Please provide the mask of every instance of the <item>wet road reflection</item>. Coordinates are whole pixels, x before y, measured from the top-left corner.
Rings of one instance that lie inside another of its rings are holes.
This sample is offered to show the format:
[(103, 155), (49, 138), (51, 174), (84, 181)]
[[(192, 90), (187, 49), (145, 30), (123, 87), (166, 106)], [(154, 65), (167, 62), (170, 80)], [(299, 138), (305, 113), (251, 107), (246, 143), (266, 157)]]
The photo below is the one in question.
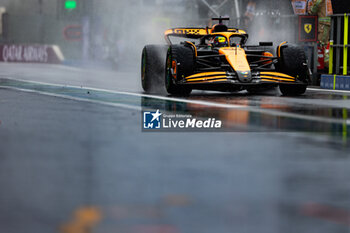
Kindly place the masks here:
[[(2, 80), (0, 112), (0, 232), (13, 233), (31, 232), (88, 233), (108, 233), (112, 232), (131, 233), (239, 233), (243, 232), (276, 233), (316, 232), (321, 233), (348, 233), (350, 204), (349, 141), (349, 95), (312, 91), (301, 97), (283, 97), (276, 93), (257, 94), (196, 92), (188, 98), (172, 99), (165, 96), (151, 97), (138, 92), (125, 93), (85, 88), (18, 82)], [(149, 109), (173, 113), (185, 113), (204, 119), (210, 117), (223, 120), (226, 133), (142, 133), (140, 111)], [(7, 88), (36, 91), (41, 93), (21, 91)]]
[(295, 132), (312, 133), (331, 136), (337, 139), (343, 139), (346, 143), (349, 139), (350, 121), (348, 117), (350, 114), (350, 103), (348, 95), (338, 94), (308, 92), (305, 96), (297, 97), (285, 97), (272, 92), (262, 95), (254, 95), (243, 93), (224, 94), (212, 93), (200, 93), (192, 95), (185, 99), (197, 101), (202, 101), (219, 104), (216, 106), (209, 106), (193, 103), (187, 103), (142, 97), (142, 101), (141, 105), (144, 110), (151, 109), (158, 109), (172, 113), (185, 114), (190, 114), (194, 117), (199, 118), (212, 118), (219, 119), (224, 121), (224, 131), (235, 132)]

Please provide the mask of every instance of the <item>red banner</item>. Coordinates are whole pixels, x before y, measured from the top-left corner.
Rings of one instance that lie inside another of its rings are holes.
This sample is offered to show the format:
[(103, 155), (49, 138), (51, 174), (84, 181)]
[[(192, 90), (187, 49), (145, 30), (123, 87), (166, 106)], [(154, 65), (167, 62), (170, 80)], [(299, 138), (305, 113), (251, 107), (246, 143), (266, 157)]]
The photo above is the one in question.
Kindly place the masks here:
[(6, 62), (29, 63), (38, 63), (57, 64), (61, 64), (64, 59), (59, 47), (54, 45), (21, 45), (9, 44), (0, 45), (0, 62)]

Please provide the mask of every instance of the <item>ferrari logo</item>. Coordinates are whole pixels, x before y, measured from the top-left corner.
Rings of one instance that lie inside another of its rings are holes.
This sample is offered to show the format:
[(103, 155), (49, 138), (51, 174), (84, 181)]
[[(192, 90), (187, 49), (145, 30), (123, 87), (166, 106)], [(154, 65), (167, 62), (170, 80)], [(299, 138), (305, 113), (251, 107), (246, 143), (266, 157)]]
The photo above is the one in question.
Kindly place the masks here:
[(305, 24), (304, 27), (305, 32), (308, 34), (311, 32), (312, 28), (312, 24)]

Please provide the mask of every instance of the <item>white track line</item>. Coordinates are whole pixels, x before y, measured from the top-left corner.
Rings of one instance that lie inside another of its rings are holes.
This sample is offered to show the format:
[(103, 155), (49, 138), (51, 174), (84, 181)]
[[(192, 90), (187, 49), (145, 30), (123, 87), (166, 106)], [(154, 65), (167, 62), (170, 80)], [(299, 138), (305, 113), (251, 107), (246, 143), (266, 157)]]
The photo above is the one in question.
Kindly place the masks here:
[[(70, 88), (74, 88), (83, 89), (81, 88), (92, 90), (117, 94), (133, 96), (142, 97), (146, 97), (155, 99), (164, 100), (175, 102), (179, 102), (195, 104), (210, 106), (215, 107), (220, 107), (227, 108), (228, 104), (223, 104), (211, 102), (203, 101), (189, 100), (178, 98), (161, 96), (146, 94), (137, 93), (121, 91), (117, 91), (113, 90), (96, 88), (85, 86), (79, 86), (60, 84), (54, 84), (42, 82), (24, 80), (12, 78), (1, 78), (4, 79), (30, 83), (37, 84), (54, 86), (58, 87), (62, 87), (62, 86)], [(230, 104), (230, 108), (240, 108), (238, 109), (248, 108), (243, 106)]]
[(311, 88), (307, 88), (307, 90), (314, 91), (326, 92), (337, 93), (341, 93), (350, 95), (350, 91), (342, 90), (337, 90), (325, 89)]
[[(275, 116), (284, 117), (321, 122), (329, 123), (344, 124), (350, 125), (350, 119), (343, 120), (339, 119), (327, 118), (315, 116), (311, 116), (300, 114), (284, 112), (273, 110), (257, 108), (250, 106), (246, 106), (231, 104), (225, 104), (206, 101), (189, 100), (185, 99), (152, 95), (136, 93), (128, 92), (116, 91), (104, 89), (95, 88), (79, 86), (53, 84), (41, 82), (7, 78), (8, 80), (12, 80), (30, 83), (36, 84), (56, 86), (58, 87), (81, 88), (98, 91), (133, 96), (150, 98), (154, 99), (185, 103), (196, 104), (211, 107), (223, 108), (228, 109), (233, 109), (246, 110), (250, 112), (261, 113)], [(138, 107), (132, 106), (125, 104), (112, 103), (108, 103), (101, 101), (92, 100), (81, 98), (71, 97), (64, 95), (48, 93), (47, 92), (31, 90), (20, 88), (11, 87), (10, 89), (22, 90), (30, 92), (59, 97), (69, 99), (101, 104), (118, 107), (142, 111), (142, 106)]]
[(49, 96), (62, 98), (76, 101), (80, 101), (85, 102), (98, 104), (116, 107), (126, 108), (127, 109), (139, 111), (142, 111), (142, 108), (140, 107), (124, 104), (117, 103), (113, 103), (95, 100), (88, 99), (75, 97), (70, 96), (66, 95), (55, 94), (41, 91), (32, 90), (20, 88), (5, 86), (1, 86), (0, 84), (0, 88), (7, 89), (16, 90), (31, 93), (40, 94)]

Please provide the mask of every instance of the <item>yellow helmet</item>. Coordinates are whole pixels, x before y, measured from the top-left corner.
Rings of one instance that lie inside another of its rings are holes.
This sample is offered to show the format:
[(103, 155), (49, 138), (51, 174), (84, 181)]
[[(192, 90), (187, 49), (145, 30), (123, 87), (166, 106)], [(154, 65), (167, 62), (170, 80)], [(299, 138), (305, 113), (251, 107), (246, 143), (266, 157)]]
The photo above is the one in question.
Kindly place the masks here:
[(216, 36), (214, 39), (214, 43), (213, 45), (217, 47), (224, 47), (228, 45), (226, 37), (222, 36)]

